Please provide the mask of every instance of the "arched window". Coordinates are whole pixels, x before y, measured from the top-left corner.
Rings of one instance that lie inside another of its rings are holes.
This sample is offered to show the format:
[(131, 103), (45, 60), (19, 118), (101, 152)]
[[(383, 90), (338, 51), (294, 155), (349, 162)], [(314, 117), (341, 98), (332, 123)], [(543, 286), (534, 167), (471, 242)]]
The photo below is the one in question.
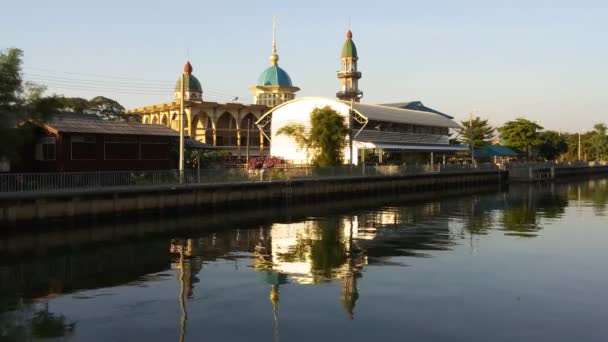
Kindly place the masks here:
[(237, 128), (236, 121), (230, 113), (224, 112), (218, 119), (216, 126), (216, 146), (237, 146)]
[(213, 143), (213, 138), (212, 125), (211, 120), (206, 113), (202, 112), (195, 115), (192, 120), (191, 129), (191, 137), (196, 140), (204, 143), (211, 144)]

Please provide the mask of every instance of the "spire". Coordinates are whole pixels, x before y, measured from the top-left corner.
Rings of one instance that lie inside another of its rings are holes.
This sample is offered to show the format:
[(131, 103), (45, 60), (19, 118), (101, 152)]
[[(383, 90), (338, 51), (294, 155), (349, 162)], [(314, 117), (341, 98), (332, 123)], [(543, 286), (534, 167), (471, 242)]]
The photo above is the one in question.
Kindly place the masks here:
[(272, 65), (274, 65), (278, 63), (279, 57), (277, 53), (276, 42), (276, 16), (274, 16), (273, 19), (273, 26), (272, 45), (272, 53), (270, 57), (270, 61)]

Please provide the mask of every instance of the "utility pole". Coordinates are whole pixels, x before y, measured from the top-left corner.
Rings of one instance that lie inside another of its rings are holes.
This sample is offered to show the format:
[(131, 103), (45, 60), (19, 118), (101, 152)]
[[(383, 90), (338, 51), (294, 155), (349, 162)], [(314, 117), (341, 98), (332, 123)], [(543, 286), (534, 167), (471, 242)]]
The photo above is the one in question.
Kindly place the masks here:
[(178, 117), (179, 133), (179, 172), (180, 184), (182, 184), (184, 180), (184, 129), (183, 125), (184, 121), (183, 119), (184, 111), (184, 106), (185, 84), (185, 72), (181, 78), (181, 90), (180, 109), (180, 113)]
[(578, 161), (579, 161), (583, 160), (581, 158), (581, 134), (579, 130), (578, 135)]
[(475, 165), (474, 148), (474, 143), (473, 124), (473, 115), (472, 111), (469, 115), (469, 122), (470, 138), (471, 158), (471, 165), (473, 166)]
[(249, 118), (248, 117), (247, 128), (247, 132), (246, 137), (247, 141), (246, 148), (246, 158), (247, 166), (249, 161), (250, 155), (250, 123), (251, 119)]

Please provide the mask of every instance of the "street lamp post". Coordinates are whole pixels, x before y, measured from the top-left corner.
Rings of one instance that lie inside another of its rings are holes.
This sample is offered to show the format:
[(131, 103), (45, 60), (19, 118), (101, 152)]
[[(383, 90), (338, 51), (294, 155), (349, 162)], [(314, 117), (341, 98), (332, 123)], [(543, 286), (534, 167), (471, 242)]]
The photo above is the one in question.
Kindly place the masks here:
[(184, 121), (184, 105), (185, 83), (185, 72), (181, 78), (181, 88), (180, 109), (180, 113), (178, 117), (179, 133), (179, 173), (180, 185), (184, 180)]
[(349, 145), (350, 157), (349, 162), (351, 167), (351, 169), (354, 164), (353, 161), (353, 154), (354, 156), (353, 147), (353, 113), (354, 97), (351, 97), (351, 100), (349, 114), (349, 120), (348, 124), (349, 128)]
[(349, 136), (349, 142), (350, 160), (349, 160), (351, 167), (354, 165), (353, 158), (354, 154), (353, 149), (353, 141), (354, 137), (353, 132), (353, 122), (354, 110), (353, 108), (355, 99), (360, 99), (362, 96), (361, 92), (351, 97), (350, 107), (349, 112), (348, 118)]

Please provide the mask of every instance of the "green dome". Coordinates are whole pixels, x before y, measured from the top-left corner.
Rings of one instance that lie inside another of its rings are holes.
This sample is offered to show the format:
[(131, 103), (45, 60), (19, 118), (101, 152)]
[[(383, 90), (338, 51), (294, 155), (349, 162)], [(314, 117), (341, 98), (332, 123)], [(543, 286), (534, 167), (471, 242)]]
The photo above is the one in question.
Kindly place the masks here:
[[(202, 93), (202, 87), (199, 81), (196, 77), (191, 74), (185, 74), (185, 92), (189, 92), (193, 91)], [(177, 92), (181, 91), (181, 76), (177, 81), (175, 87), (175, 91)]]
[(354, 58), (358, 58), (356, 46), (352, 40), (352, 32), (349, 30), (347, 34), (347, 39), (343, 45), (341, 57), (344, 58), (349, 58), (347, 57)]
[(257, 84), (259, 86), (280, 86), (293, 87), (292, 82), (289, 76), (286, 71), (279, 67), (278, 65), (274, 64), (269, 67), (259, 76)]

